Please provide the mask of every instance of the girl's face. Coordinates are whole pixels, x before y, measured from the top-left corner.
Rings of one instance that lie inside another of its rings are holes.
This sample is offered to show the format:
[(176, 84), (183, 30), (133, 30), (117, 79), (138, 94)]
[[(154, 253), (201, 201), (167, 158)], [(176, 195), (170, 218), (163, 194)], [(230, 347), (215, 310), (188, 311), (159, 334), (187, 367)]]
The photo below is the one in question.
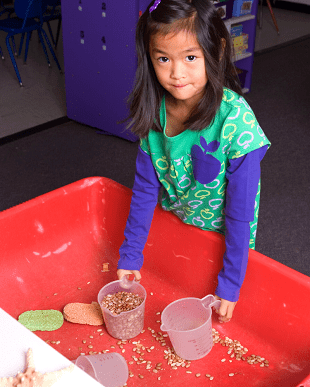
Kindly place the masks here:
[(175, 104), (184, 107), (192, 108), (200, 99), (204, 93), (206, 84), (208, 79), (206, 74), (205, 61), (202, 49), (199, 45), (195, 36), (184, 31), (182, 31), (175, 35), (171, 34), (164, 36), (157, 34), (151, 37), (150, 46), (150, 57), (159, 83), (170, 93), (174, 100)]

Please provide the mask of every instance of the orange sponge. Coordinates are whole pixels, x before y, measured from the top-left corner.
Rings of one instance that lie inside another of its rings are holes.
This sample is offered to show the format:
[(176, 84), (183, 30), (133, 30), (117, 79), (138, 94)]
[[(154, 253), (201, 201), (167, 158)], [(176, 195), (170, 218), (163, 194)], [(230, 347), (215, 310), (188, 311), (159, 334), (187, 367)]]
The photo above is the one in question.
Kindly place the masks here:
[(85, 324), (98, 326), (99, 325), (103, 325), (103, 318), (100, 306), (97, 302), (92, 302), (91, 304), (79, 303), (70, 303), (65, 306), (63, 312), (64, 318), (68, 321), (74, 323), (81, 324)]

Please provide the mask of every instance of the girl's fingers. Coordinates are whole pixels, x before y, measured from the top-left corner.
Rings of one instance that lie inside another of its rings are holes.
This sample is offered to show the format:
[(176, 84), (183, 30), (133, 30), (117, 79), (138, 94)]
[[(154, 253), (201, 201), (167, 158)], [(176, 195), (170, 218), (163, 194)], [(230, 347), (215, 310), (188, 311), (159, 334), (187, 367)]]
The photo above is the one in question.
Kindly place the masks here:
[(221, 304), (220, 308), (216, 311), (219, 315), (219, 321), (222, 322), (229, 322), (231, 319), (233, 315), (234, 307), (235, 309), (236, 302), (233, 302), (222, 299), (217, 296), (215, 296), (216, 299), (220, 299), (221, 300)]
[(120, 280), (124, 277), (130, 274), (131, 274), (131, 272), (123, 269), (119, 269), (118, 271), (117, 269), (117, 275), (119, 280)]
[(134, 275), (135, 279), (137, 282), (141, 280), (141, 275), (139, 271), (137, 270), (128, 270), (121, 269), (117, 270), (117, 275), (119, 280), (120, 280), (125, 276), (127, 276), (128, 279), (130, 275)]
[(141, 279), (141, 275), (139, 271), (135, 270), (132, 271), (132, 272), (135, 276), (136, 281), (140, 281)]

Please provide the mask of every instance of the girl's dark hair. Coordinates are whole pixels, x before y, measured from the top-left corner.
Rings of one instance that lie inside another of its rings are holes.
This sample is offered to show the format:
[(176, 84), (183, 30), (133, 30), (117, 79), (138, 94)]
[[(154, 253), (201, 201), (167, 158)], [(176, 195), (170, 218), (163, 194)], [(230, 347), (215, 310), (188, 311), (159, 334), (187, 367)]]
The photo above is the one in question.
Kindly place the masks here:
[[(210, 0), (161, 0), (156, 9), (150, 13), (149, 9), (154, 3), (153, 0), (138, 21), (136, 32), (136, 48), (138, 59), (138, 67), (136, 72), (135, 85), (127, 101), (130, 111), (129, 117), (120, 122), (123, 123), (132, 119), (125, 129), (131, 128), (132, 132), (142, 138), (147, 136), (150, 129), (160, 132), (164, 131), (160, 124), (159, 112), (161, 101), (165, 91), (158, 81), (152, 64), (149, 52), (150, 37), (158, 33), (165, 36), (171, 33), (176, 34), (182, 30), (194, 33), (204, 53), (206, 70), (208, 79), (204, 96), (192, 111), (190, 116), (184, 124), (185, 129), (196, 130), (201, 130), (207, 127), (213, 119), (221, 103), (223, 94), (223, 87), (227, 87), (241, 95), (243, 94), (241, 89), (236, 71), (232, 61), (232, 49), (231, 38), (224, 23), (218, 13), (216, 8)], [(223, 52), (222, 48), (222, 42), (224, 38), (227, 43)]]

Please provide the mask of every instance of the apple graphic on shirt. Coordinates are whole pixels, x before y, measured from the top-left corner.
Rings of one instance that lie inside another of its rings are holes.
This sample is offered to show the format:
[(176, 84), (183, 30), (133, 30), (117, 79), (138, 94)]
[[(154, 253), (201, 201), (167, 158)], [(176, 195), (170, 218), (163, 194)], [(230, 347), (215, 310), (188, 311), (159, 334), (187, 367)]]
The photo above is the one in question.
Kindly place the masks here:
[(201, 136), (200, 139), (201, 148), (197, 145), (192, 146), (191, 150), (193, 169), (195, 180), (202, 184), (207, 184), (213, 181), (218, 175), (221, 169), (221, 162), (212, 155), (206, 153), (212, 153), (216, 152), (220, 145), (219, 141), (213, 141), (208, 144), (204, 137)]

